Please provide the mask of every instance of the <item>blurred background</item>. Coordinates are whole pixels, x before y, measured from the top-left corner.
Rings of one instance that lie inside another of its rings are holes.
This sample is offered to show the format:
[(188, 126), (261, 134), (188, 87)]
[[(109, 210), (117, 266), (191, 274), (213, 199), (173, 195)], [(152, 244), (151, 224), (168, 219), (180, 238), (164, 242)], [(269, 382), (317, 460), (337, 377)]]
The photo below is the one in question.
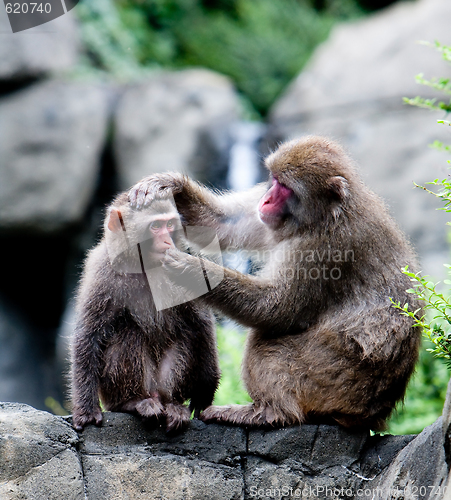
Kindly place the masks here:
[[(448, 156), (428, 147), (435, 139), (450, 144), (450, 131), (435, 122), (445, 116), (405, 105), (402, 97), (434, 97), (433, 90), (417, 85), (414, 76), (447, 77), (451, 70), (434, 50), (418, 41), (451, 43), (451, 2), (445, 0), (82, 0), (73, 10), (52, 22), (13, 35), (3, 3), (0, 7), (0, 248), (2, 259), (0, 290), (0, 401), (17, 401), (60, 414), (70, 413), (66, 381), (67, 347), (74, 324), (73, 299), (84, 255), (99, 239), (104, 209), (118, 190), (124, 190), (151, 171), (180, 170), (214, 187), (242, 190), (265, 178), (260, 159), (279, 141), (307, 134), (321, 134), (340, 140), (359, 164), (364, 180), (386, 200), (392, 213), (417, 248), (423, 272), (440, 281), (444, 276), (443, 263), (450, 262), (446, 213), (435, 210), (441, 206), (435, 198), (412, 186), (448, 176)], [(449, 375), (444, 365), (424, 350), (405, 402), (389, 424), (391, 433), (417, 433), (440, 415)], [(239, 368), (245, 333), (226, 322), (217, 329), (223, 379), (215, 402), (223, 404), (248, 400), (239, 380)]]

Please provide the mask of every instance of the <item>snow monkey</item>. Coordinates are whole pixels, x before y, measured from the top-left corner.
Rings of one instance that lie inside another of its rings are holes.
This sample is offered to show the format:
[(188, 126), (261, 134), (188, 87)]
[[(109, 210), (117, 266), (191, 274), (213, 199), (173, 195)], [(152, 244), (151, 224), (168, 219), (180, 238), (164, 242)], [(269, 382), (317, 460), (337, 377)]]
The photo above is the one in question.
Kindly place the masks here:
[[(143, 209), (150, 201), (172, 194), (184, 223), (208, 226), (216, 230), (222, 248), (234, 248), (263, 251), (267, 261), (258, 275), (247, 275), (204, 261), (207, 271), (224, 273), (224, 278), (216, 288), (201, 298), (203, 302), (249, 328), (241, 375), (253, 402), (247, 405), (211, 406), (202, 413), (201, 419), (210, 422), (273, 427), (319, 421), (334, 422), (346, 427), (381, 430), (396, 404), (403, 396), (418, 356), (420, 333), (411, 320), (392, 307), (390, 297), (415, 309), (420, 305), (406, 292), (411, 282), (400, 270), (407, 264), (412, 271), (416, 269), (415, 256), (409, 244), (390, 216), (381, 200), (362, 183), (351, 160), (338, 144), (325, 138), (310, 136), (281, 144), (265, 161), (269, 174), (268, 183), (258, 185), (244, 193), (216, 193), (180, 174), (155, 174), (144, 179), (128, 193), (132, 206)], [(166, 269), (183, 269), (188, 273), (193, 265), (193, 256), (170, 248), (162, 259)]]
[[(148, 210), (134, 210), (129, 204), (126, 192), (116, 198), (108, 209), (104, 225), (104, 236), (98, 245), (89, 252), (77, 296), (77, 320), (72, 350), (72, 370), (73, 426), (78, 431), (91, 422), (100, 426), (102, 419), (99, 397), (105, 410), (133, 413), (156, 422), (165, 421), (167, 431), (175, 431), (185, 427), (193, 410), (197, 418), (201, 411), (211, 404), (219, 379), (219, 373), (213, 317), (208, 308), (196, 300), (188, 302), (179, 300), (173, 307), (157, 307), (160, 292), (171, 298), (181, 296), (176, 284), (155, 289), (155, 280), (164, 252), (181, 242), (180, 218), (171, 200), (156, 201)], [(189, 399), (189, 408), (182, 403)]]

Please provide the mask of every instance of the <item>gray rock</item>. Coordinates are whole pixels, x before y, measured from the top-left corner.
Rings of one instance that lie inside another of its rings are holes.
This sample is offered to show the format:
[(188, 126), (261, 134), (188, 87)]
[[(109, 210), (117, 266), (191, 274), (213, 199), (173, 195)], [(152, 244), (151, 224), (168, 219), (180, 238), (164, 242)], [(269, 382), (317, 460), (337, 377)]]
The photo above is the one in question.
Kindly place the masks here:
[(330, 35), (329, 39), (316, 50), (310, 62), (277, 103), (272, 111), (273, 119), (295, 117), (302, 113), (322, 111), (326, 113), (339, 106), (352, 105), (355, 109), (362, 105), (373, 106), (375, 100), (397, 99), (401, 96), (412, 94), (416, 95), (420, 89), (427, 90), (415, 83), (414, 76), (423, 72), (427, 77), (442, 76), (448, 74), (449, 66), (429, 48), (419, 45), (419, 41), (450, 43), (449, 20), (451, 13), (451, 4), (446, 0), (421, 0), (413, 2), (401, 2), (371, 15), (362, 20), (350, 22), (337, 26)]
[(384, 499), (393, 498), (394, 495), (400, 495), (407, 500), (421, 498), (426, 499), (431, 498), (436, 499), (441, 497), (445, 480), (448, 476), (448, 467), (445, 460), (445, 453), (442, 426), (442, 419), (440, 418), (435, 423), (428, 427), (405, 447), (400, 452), (383, 474), (371, 483), (372, 492), (362, 498), (374, 498), (373, 492), (378, 489), (380, 491), (379, 498)]
[(199, 421), (192, 421), (186, 431), (174, 436), (168, 436), (162, 428), (155, 429), (148, 427), (136, 418), (129, 415), (107, 412), (104, 416), (104, 424), (99, 428), (88, 426), (81, 435), (81, 449), (87, 488), (88, 499), (109, 498), (157, 499), (162, 498), (179, 499), (239, 499), (243, 498), (243, 486), (240, 457), (246, 453), (246, 438), (244, 429), (213, 425), (209, 426)]
[(118, 105), (115, 121), (115, 137), (114, 148), (117, 159), (121, 188), (126, 189), (143, 177), (152, 173), (166, 171), (182, 171), (202, 181), (215, 179), (219, 184), (226, 178), (230, 140), (230, 127), (238, 119), (239, 107), (238, 97), (229, 80), (218, 74), (205, 70), (196, 69), (176, 72), (167, 72), (159, 73), (141, 85), (132, 87), (126, 90)]
[(85, 500), (83, 480), (83, 474), (78, 456), (75, 451), (67, 449), (58, 454), (41, 465), (33, 469), (22, 476), (15, 479), (0, 483), (0, 497), (4, 500), (21, 500), (25, 499), (30, 500)]
[(30, 228), (46, 231), (59, 229), (80, 219), (85, 212), (95, 188), (99, 169), (99, 156), (104, 143), (109, 113), (109, 90), (103, 87), (57, 80), (50, 80), (33, 86), (0, 100), (0, 228)]
[(443, 443), (449, 448), (448, 423), (442, 423), (440, 419), (417, 436), (370, 436), (366, 433), (352, 433), (336, 426), (312, 425), (267, 431), (248, 431), (244, 429), (192, 421), (185, 432), (170, 436), (159, 428), (153, 428), (131, 415), (107, 412), (102, 427), (89, 426), (79, 435), (70, 426), (70, 417), (60, 418), (17, 403), (0, 403), (0, 498), (8, 500), (31, 499), (131, 499), (135, 500), (164, 499), (223, 499), (282, 498), (341, 499), (382, 498), (433, 498), (440, 500), (448, 474)]
[(174, 435), (168, 435), (163, 428), (148, 428), (134, 417), (118, 413), (106, 412), (104, 416), (104, 422), (100, 429), (88, 425), (82, 434), (81, 447), (82, 452), (90, 454), (107, 453), (123, 453), (128, 452), (138, 446), (152, 453), (160, 454), (167, 453), (195, 458), (210, 462), (233, 466), (239, 464), (241, 456), (246, 453), (246, 433), (242, 428), (216, 425), (207, 425), (200, 421), (196, 420), (191, 421), (188, 428), (182, 433)]
[(76, 432), (62, 418), (51, 415), (49, 413), (35, 410), (31, 407), (15, 403), (0, 403), (0, 498), (7, 500), (26, 499), (38, 500), (83, 499), (84, 495), (82, 472), (79, 458), (75, 449), (78, 439)]
[(446, 155), (430, 149), (428, 145), (436, 139), (449, 143), (449, 128), (435, 124), (437, 119), (443, 118), (443, 113), (431, 113), (402, 104), (403, 96), (434, 96), (429, 89), (415, 83), (414, 77), (422, 71), (427, 78), (449, 75), (449, 67), (434, 50), (418, 44), (418, 40), (449, 42), (449, 21), (451, 14), (451, 3), (447, 0), (421, 0), (417, 2), (402, 2), (360, 21), (337, 27), (326, 42), (317, 49), (308, 65), (271, 110), (272, 135), (285, 139), (311, 134), (330, 136), (344, 144), (361, 167), (364, 180), (379, 194), (388, 201), (389, 207), (401, 226), (412, 238), (429, 273), (441, 276), (448, 246), (445, 235), (446, 215), (435, 210), (441, 204), (435, 198), (413, 187), (414, 180), (418, 184), (447, 176)]
[(258, 430), (249, 432), (249, 452), (272, 462), (279, 463), (288, 459), (298, 462), (312, 469), (321, 469), (338, 465), (350, 465), (359, 459), (362, 449), (370, 435), (366, 432), (353, 433), (337, 426), (316, 425), (304, 425), (300, 427), (291, 427), (267, 432)]
[(77, 54), (80, 44), (78, 29), (73, 12), (69, 13), (50, 22), (13, 35), (5, 9), (3, 7), (0, 11), (0, 80), (17, 80), (35, 78), (53, 72), (67, 70), (76, 62)]
[(83, 467), (86, 477), (87, 499), (94, 500), (102, 498), (122, 500), (122, 499), (145, 500), (169, 499), (192, 500), (204, 499), (219, 500), (237, 500), (243, 498), (243, 483), (240, 471), (226, 466), (215, 465), (202, 461), (173, 456), (154, 456), (147, 454), (135, 453), (131, 455), (83, 456)]
[(387, 435), (382, 436), (376, 435), (370, 438), (367, 442), (363, 456), (361, 466), (362, 476), (370, 479), (370, 480), (375, 478), (387, 468), (401, 450), (407, 446), (410, 442), (416, 438), (416, 435), (395, 436)]

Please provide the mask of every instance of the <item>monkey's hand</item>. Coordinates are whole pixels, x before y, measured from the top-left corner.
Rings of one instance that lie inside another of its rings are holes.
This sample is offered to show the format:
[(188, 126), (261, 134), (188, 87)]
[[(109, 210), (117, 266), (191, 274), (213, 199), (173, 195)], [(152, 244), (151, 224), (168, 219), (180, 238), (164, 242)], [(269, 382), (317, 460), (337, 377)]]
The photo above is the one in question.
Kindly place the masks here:
[(185, 185), (187, 178), (183, 175), (179, 173), (162, 173), (160, 174), (154, 174), (143, 179), (131, 188), (128, 195), (131, 206), (138, 209), (149, 205), (156, 199), (164, 199), (181, 192)]
[(206, 284), (209, 291), (217, 286), (222, 280), (224, 276), (224, 268), (209, 260), (204, 258), (191, 255), (180, 251), (176, 249), (170, 249), (165, 252), (162, 262), (164, 268), (167, 272), (174, 284), (181, 286), (187, 291), (192, 292), (197, 296), (204, 295), (206, 292), (205, 288)]
[(103, 418), (101, 410), (98, 404), (93, 407), (95, 408), (90, 409), (82, 408), (77, 406), (73, 408), (72, 423), (73, 426), (76, 431), (82, 431), (85, 426), (89, 424), (95, 424), (96, 426), (100, 426)]
[(195, 291), (204, 286), (205, 280), (200, 263), (198, 258), (183, 252), (177, 249), (168, 249), (165, 253), (161, 262), (169, 278), (174, 284), (182, 287), (187, 291)]
[(199, 259), (194, 256), (179, 250), (176, 248), (172, 248), (165, 251), (164, 256), (162, 260), (163, 267), (170, 272), (174, 272), (181, 273), (185, 272), (188, 273), (192, 271), (197, 270), (199, 266)]

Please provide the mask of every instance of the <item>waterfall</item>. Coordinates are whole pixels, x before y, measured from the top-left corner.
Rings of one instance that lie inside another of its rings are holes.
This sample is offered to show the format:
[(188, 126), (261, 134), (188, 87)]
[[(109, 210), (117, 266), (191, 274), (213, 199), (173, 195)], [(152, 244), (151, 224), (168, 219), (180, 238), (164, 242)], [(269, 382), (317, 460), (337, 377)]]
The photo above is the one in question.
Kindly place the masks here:
[[(265, 131), (265, 127), (262, 123), (256, 122), (238, 122), (232, 131), (232, 136), (233, 144), (230, 150), (229, 163), (227, 182), (229, 188), (234, 191), (244, 191), (254, 186), (260, 179), (260, 162), (259, 143)], [(242, 250), (225, 255), (225, 262), (226, 266), (237, 270), (246, 274), (249, 269), (249, 259)]]
[(229, 168), (227, 179), (228, 186), (235, 191), (242, 191), (250, 188), (258, 182), (260, 177), (260, 155), (258, 149), (258, 145), (264, 132), (264, 125), (257, 122), (240, 122), (235, 125), (232, 135), (233, 144), (230, 150)]

